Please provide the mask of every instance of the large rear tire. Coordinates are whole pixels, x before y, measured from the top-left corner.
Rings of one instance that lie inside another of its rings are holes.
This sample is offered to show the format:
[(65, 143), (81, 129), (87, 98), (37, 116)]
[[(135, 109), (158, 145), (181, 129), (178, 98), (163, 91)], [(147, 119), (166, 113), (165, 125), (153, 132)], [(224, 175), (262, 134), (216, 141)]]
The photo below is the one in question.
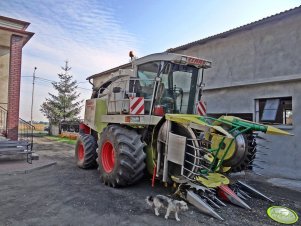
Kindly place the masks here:
[(88, 134), (80, 134), (77, 140), (76, 146), (75, 149), (75, 159), (77, 166), (84, 169), (95, 168), (97, 164), (96, 162), (97, 154), (96, 150), (97, 148), (97, 144), (95, 139), (92, 135)]
[(98, 148), (98, 161), (100, 177), (101, 181), (105, 184), (112, 187), (121, 187), (133, 184), (143, 177), (145, 166), (145, 159), (146, 155), (143, 150), (145, 144), (141, 142), (141, 137), (136, 131), (125, 128), (118, 125), (110, 125), (104, 129), (104, 130), (99, 141)]

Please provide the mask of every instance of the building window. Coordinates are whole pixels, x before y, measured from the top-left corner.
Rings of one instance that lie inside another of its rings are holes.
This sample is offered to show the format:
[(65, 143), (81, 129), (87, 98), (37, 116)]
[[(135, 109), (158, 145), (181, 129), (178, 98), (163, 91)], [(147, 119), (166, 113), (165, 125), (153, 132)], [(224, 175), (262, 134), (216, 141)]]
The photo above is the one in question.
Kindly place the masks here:
[(292, 97), (282, 97), (280, 98), (275, 98), (259, 99), (255, 100), (256, 106), (256, 121), (266, 124), (275, 124), (292, 125), (292, 118), (293, 114), (292, 107)]
[(261, 121), (265, 122), (267, 121), (274, 122), (276, 119), (277, 114), (279, 107), (280, 99), (267, 99), (265, 102), (263, 111), (261, 117)]

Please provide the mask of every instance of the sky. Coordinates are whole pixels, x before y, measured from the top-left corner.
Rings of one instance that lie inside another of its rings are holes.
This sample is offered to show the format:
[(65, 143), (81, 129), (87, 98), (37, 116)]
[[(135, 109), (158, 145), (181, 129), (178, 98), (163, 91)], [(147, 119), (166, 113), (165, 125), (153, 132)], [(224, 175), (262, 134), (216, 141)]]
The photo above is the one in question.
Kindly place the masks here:
[(78, 92), (81, 93), (81, 99), (89, 99), (91, 94), (91, 86), (86, 79), (89, 76), (120, 65), (129, 62), (128, 51), (133, 50), (139, 58), (152, 53), (160, 52), (238, 27), (301, 5), (301, 0), (254, 0), (250, 1), (232, 0), (151, 0), (63, 0), (0, 0), (0, 15), (26, 21), (32, 23), (26, 30), (36, 33), (23, 48), (20, 111), (20, 117), (26, 120), (30, 120), (32, 81), (33, 70), (37, 67), (35, 74), (38, 78), (35, 82), (33, 121), (47, 121), (39, 109), (41, 105), (49, 95), (48, 92), (56, 94), (50, 82), (59, 80), (57, 74), (62, 72), (61, 68), (67, 59), (71, 68), (70, 73), (79, 84)]

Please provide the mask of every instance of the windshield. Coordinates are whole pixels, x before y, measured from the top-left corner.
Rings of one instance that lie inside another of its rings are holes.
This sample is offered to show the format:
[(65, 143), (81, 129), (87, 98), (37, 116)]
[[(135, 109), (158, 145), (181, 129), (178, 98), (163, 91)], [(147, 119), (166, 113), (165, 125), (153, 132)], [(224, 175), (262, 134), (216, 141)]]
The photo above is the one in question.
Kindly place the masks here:
[(138, 71), (137, 75), (139, 80), (139, 84), (141, 91), (141, 96), (145, 97), (147, 99), (152, 99), (153, 92), (154, 86), (155, 77), (157, 76), (160, 65), (160, 62), (149, 62), (145, 64), (143, 64), (138, 66)]
[(174, 64), (166, 61), (162, 71), (161, 78), (161, 82), (158, 88), (155, 104), (163, 106), (165, 113), (180, 113), (184, 114), (189, 113), (193, 113), (197, 79), (198, 75), (198, 69), (192, 66)]
[[(146, 99), (152, 99), (155, 78), (159, 75), (162, 81), (158, 85), (155, 97), (154, 108), (159, 108), (165, 113), (173, 113), (192, 114), (194, 109), (194, 101), (196, 92), (196, 88), (198, 73), (198, 69), (193, 66), (181, 65), (172, 63), (170, 62), (157, 61), (153, 62), (149, 62), (138, 66), (137, 76), (138, 76), (141, 95)], [(149, 112), (148, 106), (145, 112)]]

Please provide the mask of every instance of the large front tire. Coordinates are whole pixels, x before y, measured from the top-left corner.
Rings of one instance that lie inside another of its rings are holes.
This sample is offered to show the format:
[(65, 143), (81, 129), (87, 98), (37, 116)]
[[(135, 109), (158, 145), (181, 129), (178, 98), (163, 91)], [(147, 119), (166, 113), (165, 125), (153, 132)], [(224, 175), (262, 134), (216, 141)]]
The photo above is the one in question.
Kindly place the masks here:
[(141, 136), (136, 133), (138, 132), (116, 125), (110, 125), (106, 127), (102, 133), (98, 146), (98, 159), (100, 178), (103, 183), (109, 186), (114, 187), (121, 187), (133, 184), (134, 183), (141, 179), (144, 173), (145, 165), (145, 159), (146, 155), (143, 150), (145, 144), (141, 142)]
[(77, 142), (75, 148), (75, 160), (78, 167), (85, 169), (93, 168), (97, 165), (96, 161), (97, 155), (96, 148), (97, 150), (97, 144), (95, 139), (92, 135), (88, 134), (80, 134), (77, 140)]

